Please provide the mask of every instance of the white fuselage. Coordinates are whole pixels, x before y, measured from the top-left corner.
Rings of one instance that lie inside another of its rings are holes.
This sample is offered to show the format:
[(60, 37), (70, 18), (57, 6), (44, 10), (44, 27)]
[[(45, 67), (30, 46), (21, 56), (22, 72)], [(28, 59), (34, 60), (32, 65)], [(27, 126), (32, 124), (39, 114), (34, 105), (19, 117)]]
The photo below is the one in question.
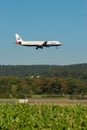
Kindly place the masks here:
[[(42, 46), (43, 45), (45, 41), (23, 41), (22, 40), (21, 45), (28, 46)], [(60, 46), (62, 44), (60, 42), (56, 41), (47, 41), (46, 45), (43, 46)]]
[(36, 46), (40, 45), (41, 46), (42, 45), (44, 41), (22, 41), (22, 43), (21, 44), (25, 46)]

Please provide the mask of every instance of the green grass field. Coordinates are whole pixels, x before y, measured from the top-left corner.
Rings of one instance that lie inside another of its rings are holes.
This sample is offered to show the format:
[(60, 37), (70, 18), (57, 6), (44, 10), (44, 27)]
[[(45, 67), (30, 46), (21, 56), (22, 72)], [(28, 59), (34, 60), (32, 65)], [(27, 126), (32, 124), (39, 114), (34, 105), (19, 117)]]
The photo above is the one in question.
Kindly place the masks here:
[(87, 130), (87, 106), (78, 104), (79, 105), (68, 105), (64, 106), (55, 104), (14, 104), (8, 103), (9, 104), (4, 103), (1, 103), (0, 106), (0, 130)]

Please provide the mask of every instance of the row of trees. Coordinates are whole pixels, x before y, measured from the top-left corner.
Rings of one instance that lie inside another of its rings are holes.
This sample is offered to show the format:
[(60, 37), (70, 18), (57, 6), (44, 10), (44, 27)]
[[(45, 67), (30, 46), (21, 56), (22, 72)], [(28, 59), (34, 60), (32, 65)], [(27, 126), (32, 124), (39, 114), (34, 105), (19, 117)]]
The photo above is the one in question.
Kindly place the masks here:
[(31, 76), (35, 76), (40, 75), (38, 76), (53, 77), (57, 77), (61, 78), (59, 77), (63, 78), (72, 77), (83, 80), (87, 80), (87, 64), (77, 64), (75, 65), (67, 65), (63, 66), (53, 65), (0, 65), (0, 76), (16, 76), (20, 77)]
[(69, 78), (54, 78), (42, 77), (38, 78), (22, 77), (22, 78), (14, 76), (15, 77), (10, 76), (12, 77), (6, 76), (8, 77), (0, 77), (0, 98), (27, 98), (35, 94), (40, 94), (38, 95), (47, 94), (66, 95), (74, 95), (83, 94), (87, 94), (87, 82), (79, 79)]

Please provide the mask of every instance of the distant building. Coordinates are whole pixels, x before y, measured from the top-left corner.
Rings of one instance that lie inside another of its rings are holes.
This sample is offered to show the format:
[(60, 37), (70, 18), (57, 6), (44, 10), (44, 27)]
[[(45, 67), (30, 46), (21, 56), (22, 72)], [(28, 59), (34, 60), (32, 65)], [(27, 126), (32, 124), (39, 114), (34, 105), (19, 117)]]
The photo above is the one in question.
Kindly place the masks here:
[(37, 76), (37, 78), (40, 78), (40, 76)]
[(34, 76), (31, 76), (31, 78), (34, 78)]

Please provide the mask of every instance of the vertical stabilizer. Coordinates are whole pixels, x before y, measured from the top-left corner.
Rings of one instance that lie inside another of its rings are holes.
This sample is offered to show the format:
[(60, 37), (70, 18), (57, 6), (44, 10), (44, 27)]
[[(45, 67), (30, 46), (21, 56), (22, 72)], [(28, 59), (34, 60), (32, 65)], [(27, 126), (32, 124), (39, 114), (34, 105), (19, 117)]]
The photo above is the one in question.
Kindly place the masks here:
[(19, 35), (17, 34), (15, 34), (16, 40), (16, 44), (22, 44), (22, 40), (23, 41)]

